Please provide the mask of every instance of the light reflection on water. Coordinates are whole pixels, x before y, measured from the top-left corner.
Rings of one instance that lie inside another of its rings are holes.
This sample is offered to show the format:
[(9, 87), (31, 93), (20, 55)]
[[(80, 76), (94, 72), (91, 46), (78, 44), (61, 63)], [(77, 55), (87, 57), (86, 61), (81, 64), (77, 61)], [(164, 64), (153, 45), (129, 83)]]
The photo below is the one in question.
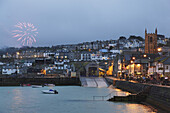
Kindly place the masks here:
[(3, 103), (4, 104), (0, 106), (0, 113), (57, 113), (88, 113), (145, 113), (152, 112), (152, 110), (146, 106), (140, 104), (132, 103), (113, 102), (103, 101), (93, 101), (92, 97), (95, 96), (99, 95), (103, 96), (108, 94), (113, 91), (113, 95), (125, 95), (129, 94), (127, 92), (123, 92), (117, 89), (99, 88), (87, 88), (76, 86), (58, 86), (54, 88), (59, 91), (59, 95), (53, 95), (43, 94), (42, 95), (41, 90), (48, 89), (47, 87), (34, 89), (35, 88), (27, 87), (0, 87), (0, 91), (2, 92), (0, 97), (1, 103)]
[(13, 98), (15, 103), (14, 102), (14, 106), (16, 103), (18, 105), (22, 103), (22, 94), (21, 90), (17, 89), (15, 89), (11, 92), (13, 92), (14, 96)]
[[(12, 98), (13, 103), (11, 109), (15, 109), (14, 110), (22, 106), (23, 100), (22, 102), (23, 98), (22, 95), (23, 97), (22, 92), (22, 91), (18, 89), (14, 89), (12, 90), (13, 96), (13, 100)], [(22, 109), (17, 109), (22, 111), (17, 111), (19, 112), (23, 112)]]

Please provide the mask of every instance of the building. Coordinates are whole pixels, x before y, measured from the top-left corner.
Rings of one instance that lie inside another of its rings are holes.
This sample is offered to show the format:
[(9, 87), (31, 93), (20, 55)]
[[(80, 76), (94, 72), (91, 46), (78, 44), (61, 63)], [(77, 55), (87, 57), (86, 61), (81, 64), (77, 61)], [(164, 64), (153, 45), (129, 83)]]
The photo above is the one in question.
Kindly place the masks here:
[(69, 52), (68, 60), (69, 59), (71, 61), (79, 61), (81, 58), (81, 52), (77, 51), (73, 52)]
[(2, 70), (2, 74), (7, 75), (15, 74), (19, 73), (19, 69), (15, 66), (3, 66)]
[(157, 27), (155, 30), (155, 33), (147, 33), (147, 31), (145, 28), (145, 53), (148, 53), (153, 54), (157, 53)]
[(84, 51), (82, 52), (81, 53), (81, 61), (91, 61), (91, 53), (89, 52)]
[(153, 61), (153, 66), (150, 66), (148, 70), (148, 73), (151, 74), (155, 74), (155, 73), (159, 75), (160, 76), (161, 75), (166, 76), (170, 76), (170, 57), (168, 56), (161, 56), (163, 57), (159, 57), (155, 58), (154, 63)]
[(165, 45), (166, 44), (166, 40), (164, 39), (166, 39), (164, 35), (158, 34), (157, 35), (157, 40), (158, 46), (160, 44), (164, 44)]

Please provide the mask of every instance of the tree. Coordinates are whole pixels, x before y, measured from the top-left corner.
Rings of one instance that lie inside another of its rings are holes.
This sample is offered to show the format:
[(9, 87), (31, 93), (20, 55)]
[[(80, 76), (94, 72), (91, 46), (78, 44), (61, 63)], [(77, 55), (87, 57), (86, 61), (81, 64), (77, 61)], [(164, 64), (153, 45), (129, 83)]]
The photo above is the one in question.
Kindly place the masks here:
[(110, 45), (109, 50), (112, 50), (113, 48), (113, 46), (111, 46)]
[(140, 41), (144, 41), (144, 39), (140, 36), (131, 35), (128, 39), (129, 40), (131, 40), (136, 39)]
[(166, 44), (165, 46), (170, 47), (170, 39)]
[(160, 43), (159, 42), (158, 47), (163, 47), (165, 45)]
[(126, 40), (126, 37), (122, 36), (121, 37), (120, 35), (119, 40)]

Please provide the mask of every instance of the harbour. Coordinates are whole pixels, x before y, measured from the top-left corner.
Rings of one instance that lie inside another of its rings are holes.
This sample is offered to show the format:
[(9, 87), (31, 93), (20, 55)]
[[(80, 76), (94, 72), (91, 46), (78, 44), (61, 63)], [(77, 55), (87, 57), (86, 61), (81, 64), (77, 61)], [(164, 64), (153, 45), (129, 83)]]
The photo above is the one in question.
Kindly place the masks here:
[(48, 94), (42, 94), (41, 90), (48, 89), (48, 87), (37, 88), (33, 88), (29, 86), (27, 87), (21, 87), (17, 86), (19, 87), (0, 87), (1, 92), (1, 96), (0, 98), (1, 102), (0, 111), (2, 113), (53, 113), (57, 112), (60, 113), (80, 113), (78, 112), (85, 113), (92, 113), (96, 112), (101, 113), (107, 112), (108, 113), (141, 113), (156, 112), (151, 109), (151, 108), (141, 104), (135, 103), (110, 102), (109, 102), (105, 100), (103, 101), (99, 99), (93, 100), (93, 96), (97, 96), (106, 95), (112, 92), (114, 93), (111, 95), (124, 95), (127, 93), (122, 91), (109, 88), (92, 88), (88, 87), (72, 86), (55, 86), (54, 89), (55, 89), (60, 93), (56, 95)]
[(0, 0), (0, 51), (0, 113), (170, 113), (170, 22), (169, 23), (170, 0), (95, 0), (5, 0)]

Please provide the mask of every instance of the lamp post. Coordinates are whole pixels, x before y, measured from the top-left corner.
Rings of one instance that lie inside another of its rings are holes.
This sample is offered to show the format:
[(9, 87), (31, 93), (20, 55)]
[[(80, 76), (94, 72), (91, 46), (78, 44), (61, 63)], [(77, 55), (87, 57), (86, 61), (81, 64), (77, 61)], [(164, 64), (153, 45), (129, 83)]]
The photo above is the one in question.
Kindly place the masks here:
[(131, 68), (133, 67), (131, 65), (133, 64), (133, 60), (131, 60), (130, 63), (130, 73), (132, 76)]
[(133, 56), (131, 59), (130, 63), (132, 64), (133, 62), (133, 75), (134, 77), (135, 66), (134, 62), (136, 58)]
[(150, 62), (150, 57), (147, 59), (149, 59), (148, 62), (149, 60), (148, 70), (148, 74), (149, 74)]

